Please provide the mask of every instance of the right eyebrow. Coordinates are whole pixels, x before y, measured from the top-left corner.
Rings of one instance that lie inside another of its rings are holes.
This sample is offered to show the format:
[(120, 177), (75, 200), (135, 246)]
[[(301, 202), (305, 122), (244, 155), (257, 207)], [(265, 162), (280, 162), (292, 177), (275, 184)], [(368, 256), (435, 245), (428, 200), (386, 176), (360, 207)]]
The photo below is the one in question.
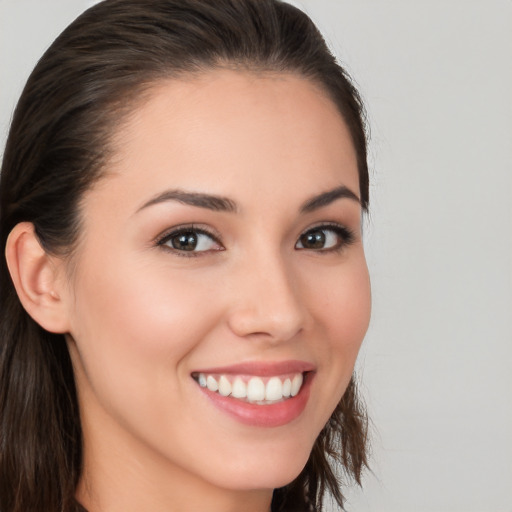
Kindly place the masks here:
[(137, 211), (138, 212), (153, 205), (170, 201), (176, 201), (184, 204), (216, 211), (229, 212), (234, 213), (238, 211), (237, 204), (232, 200), (225, 197), (214, 195), (195, 192), (189, 192), (178, 189), (168, 190), (161, 193), (144, 203)]
[(360, 198), (350, 189), (343, 185), (328, 191), (320, 194), (310, 199), (303, 204), (300, 211), (303, 213), (308, 213), (328, 205), (337, 200), (346, 198), (361, 204)]

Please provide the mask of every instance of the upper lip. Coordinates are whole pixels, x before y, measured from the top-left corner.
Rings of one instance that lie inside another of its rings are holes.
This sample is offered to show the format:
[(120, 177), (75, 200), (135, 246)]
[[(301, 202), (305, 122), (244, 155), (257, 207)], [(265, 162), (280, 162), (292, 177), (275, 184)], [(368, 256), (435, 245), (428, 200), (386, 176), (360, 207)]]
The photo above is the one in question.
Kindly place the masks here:
[(218, 367), (202, 368), (191, 373), (197, 374), (201, 373), (206, 374), (228, 374), (251, 375), (264, 377), (269, 376), (274, 376), (292, 373), (301, 373), (315, 370), (315, 366), (308, 362), (297, 360), (288, 360), (284, 361), (264, 362), (259, 361), (247, 362)]

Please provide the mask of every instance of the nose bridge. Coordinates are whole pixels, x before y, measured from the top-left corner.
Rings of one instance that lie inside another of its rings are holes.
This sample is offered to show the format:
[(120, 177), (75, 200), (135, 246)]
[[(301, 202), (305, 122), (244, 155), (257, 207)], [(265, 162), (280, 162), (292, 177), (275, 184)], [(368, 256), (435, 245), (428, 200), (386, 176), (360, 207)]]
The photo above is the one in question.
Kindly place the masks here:
[(291, 338), (302, 329), (305, 315), (305, 311), (298, 288), (298, 284), (294, 279), (293, 269), (290, 262), (286, 260), (276, 247), (272, 250), (262, 250), (254, 253), (240, 262), (234, 302), (230, 317), (230, 324), (233, 331), (240, 336), (245, 336), (255, 334), (264, 335), (276, 341), (285, 341)]

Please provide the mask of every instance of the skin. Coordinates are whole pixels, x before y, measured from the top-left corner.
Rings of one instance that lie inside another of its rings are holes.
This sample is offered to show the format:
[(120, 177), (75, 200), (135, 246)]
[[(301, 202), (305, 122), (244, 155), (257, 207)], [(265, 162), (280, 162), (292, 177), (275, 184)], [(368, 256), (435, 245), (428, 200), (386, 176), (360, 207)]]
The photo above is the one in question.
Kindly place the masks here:
[[(164, 511), (269, 511), (272, 489), (289, 483), (304, 467), (315, 439), (347, 387), (370, 317), (370, 286), (361, 237), (361, 207), (357, 200), (342, 197), (311, 211), (300, 211), (305, 201), (343, 185), (359, 196), (356, 156), (347, 128), (331, 100), (311, 82), (293, 75), (257, 75), (218, 69), (186, 81), (167, 81), (156, 84), (146, 102), (136, 109), (114, 139), (114, 155), (103, 178), (85, 195), (82, 206), (83, 231), (62, 298), (69, 327), (68, 342), (76, 376), (84, 435), (84, 473), (76, 496), (91, 512)], [(298, 359), (313, 364), (316, 370), (306, 408), (300, 416), (286, 425), (270, 428), (245, 425), (212, 404), (192, 378), (193, 370), (250, 362), (268, 362)], [(210, 231), (216, 239), (202, 238), (202, 250), (189, 257), (156, 241), (177, 226), (192, 225)], [(217, 211), (170, 200), (143, 206), (167, 190), (174, 190), (219, 195), (236, 204), (236, 211)], [(351, 243), (331, 231), (324, 231), (337, 246), (324, 249), (303, 248), (298, 241), (304, 232), (324, 223), (339, 224), (353, 233)]]

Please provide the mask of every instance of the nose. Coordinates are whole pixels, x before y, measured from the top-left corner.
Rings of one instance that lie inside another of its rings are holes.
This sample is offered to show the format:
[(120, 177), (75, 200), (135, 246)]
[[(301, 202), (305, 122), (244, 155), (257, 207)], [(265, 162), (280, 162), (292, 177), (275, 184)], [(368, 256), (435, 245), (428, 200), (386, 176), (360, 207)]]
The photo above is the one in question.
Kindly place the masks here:
[(242, 265), (233, 284), (234, 290), (233, 299), (229, 313), (228, 322), (231, 329), (238, 337), (256, 337), (273, 342), (283, 342), (291, 339), (303, 329), (306, 316), (306, 310), (299, 289), (299, 285), (290, 268), (282, 259), (275, 257), (269, 257), (251, 258)]

